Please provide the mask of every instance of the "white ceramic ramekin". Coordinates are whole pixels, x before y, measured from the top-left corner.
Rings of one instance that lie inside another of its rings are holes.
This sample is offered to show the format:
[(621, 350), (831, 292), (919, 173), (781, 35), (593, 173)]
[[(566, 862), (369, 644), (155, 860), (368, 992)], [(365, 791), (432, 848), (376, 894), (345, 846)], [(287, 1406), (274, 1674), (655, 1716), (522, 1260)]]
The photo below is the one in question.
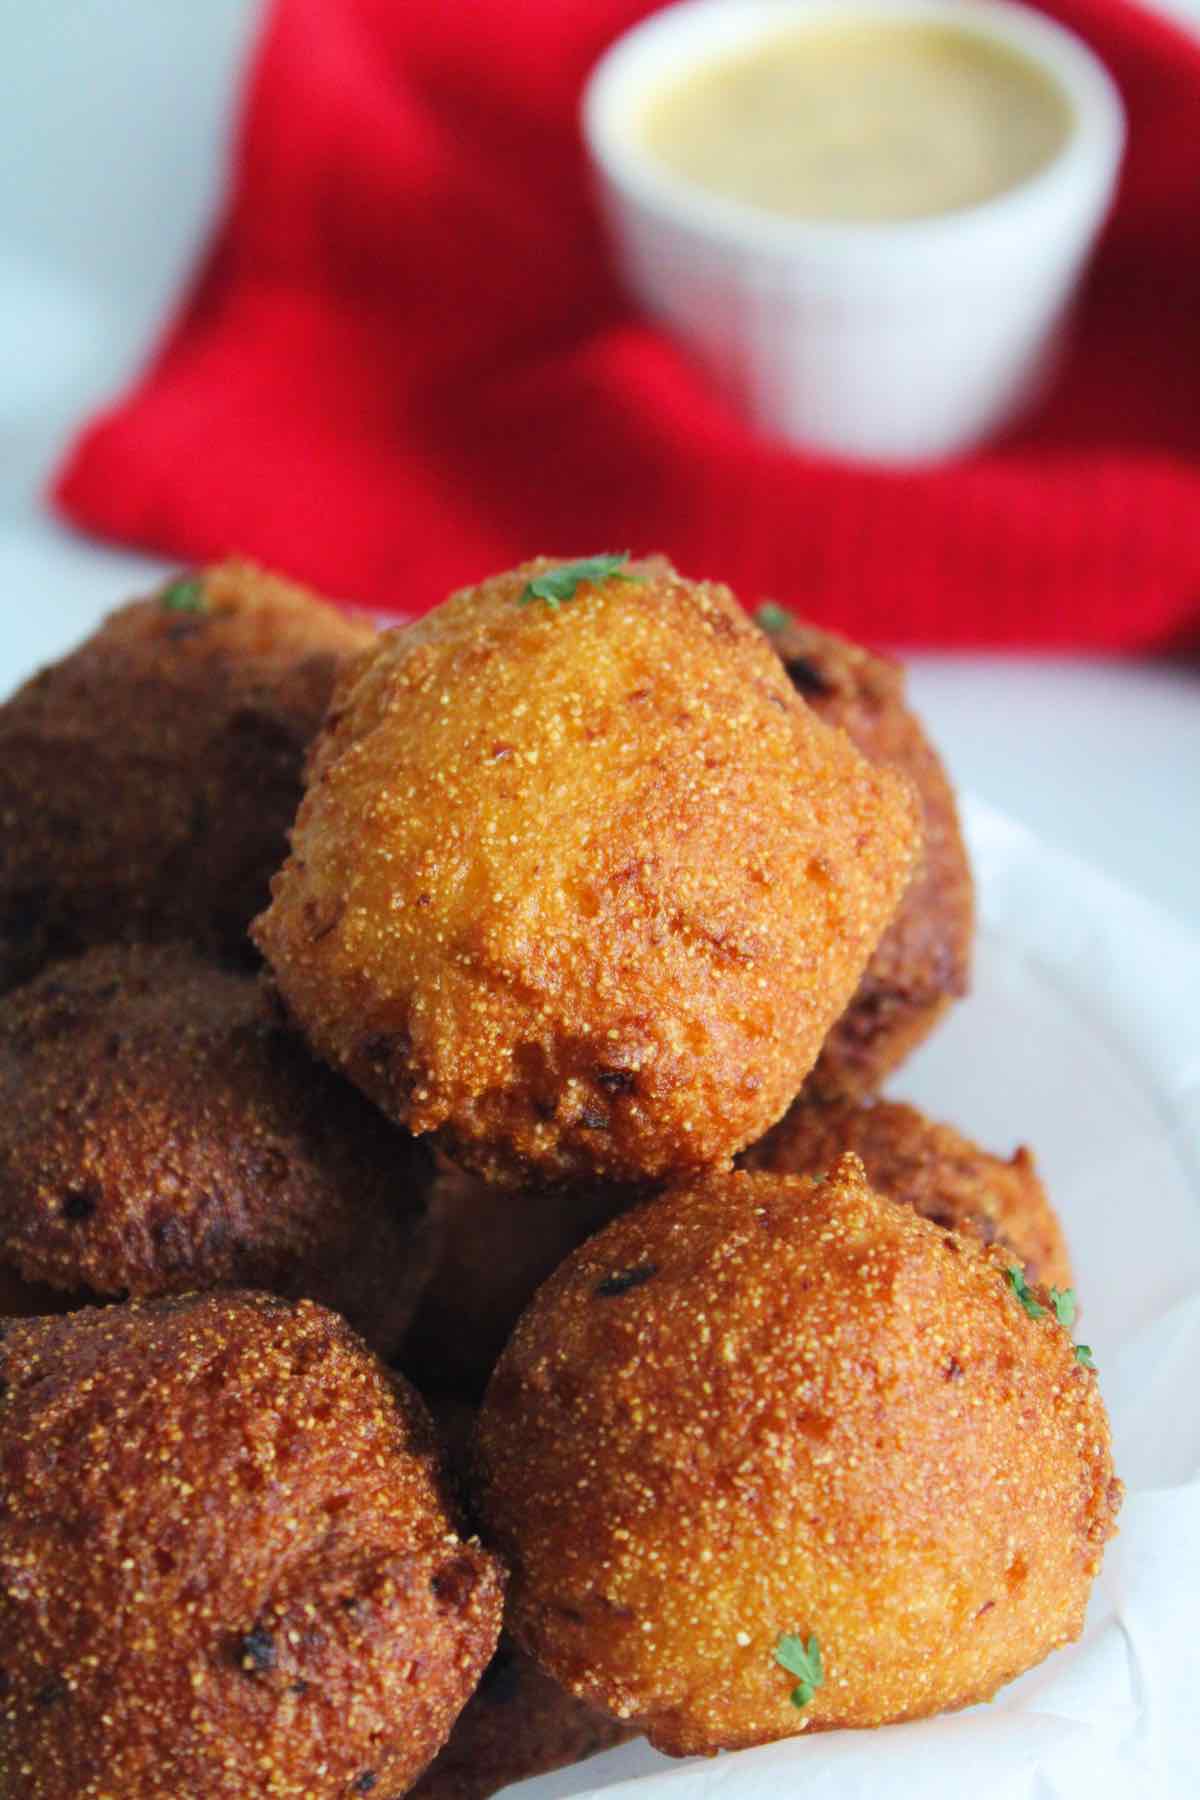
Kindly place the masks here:
[[(1109, 208), (1124, 144), (1124, 115), (1115, 87), (1101, 63), (1075, 36), (1026, 7), (999, 0), (684, 0), (648, 18), (617, 41), (593, 70), (583, 98), (584, 129), (624, 277), (640, 303), (682, 339), (762, 432), (795, 444), (849, 458), (897, 464), (933, 461), (967, 449), (1008, 421), (1038, 390), (1048, 369), (1075, 288)], [(1031, 179), (977, 206), (928, 218), (886, 224), (796, 222), (708, 193), (662, 167), (640, 143), (636, 124), (651, 93), (689, 68), (786, 28), (877, 19), (946, 23), (1019, 51), (1058, 83), (1074, 119), (1062, 151)]]

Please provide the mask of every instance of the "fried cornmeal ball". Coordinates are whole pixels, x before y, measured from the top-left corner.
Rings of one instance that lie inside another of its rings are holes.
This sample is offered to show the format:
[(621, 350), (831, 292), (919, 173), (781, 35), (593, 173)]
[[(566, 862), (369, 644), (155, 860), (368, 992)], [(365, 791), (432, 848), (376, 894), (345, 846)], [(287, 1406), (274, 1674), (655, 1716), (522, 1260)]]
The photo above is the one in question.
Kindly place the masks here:
[(315, 1047), (412, 1131), (435, 1134), (450, 1156), (494, 1180), (644, 1179), (717, 1161), (751, 1140), (785, 1109), (850, 995), (909, 875), (918, 844), (915, 800), (902, 777), (869, 763), (798, 701), (776, 656), (726, 588), (683, 580), (663, 559), (560, 564), (541, 558), (457, 594), (411, 628), (387, 634), (341, 685), (312, 759), (288, 863), (272, 884), (273, 904), (254, 929), (287, 1004)]
[(442, 1488), (429, 1418), (415, 1393), (390, 1378), (340, 1318), (311, 1303), (243, 1293), (146, 1302), (4, 1325), (0, 1352), (0, 1456), (6, 1476), (0, 1519), (0, 1773), (25, 1800), (171, 1800), (262, 1795), (309, 1800), (403, 1793), (440, 1747), (496, 1647), (502, 1602), (499, 1564), (473, 1540), (463, 1540)]
[(869, 760), (902, 770), (911, 780), (920, 799), (923, 845), (919, 866), (875, 949), (850, 1004), (831, 1031), (805, 1086), (810, 1096), (866, 1098), (926, 1038), (952, 1002), (967, 991), (974, 920), (972, 879), (952, 786), (922, 724), (907, 703), (903, 668), (849, 641), (799, 621), (777, 606), (767, 605), (755, 615), (783, 660), (796, 691), (825, 723), (842, 727)]
[(479, 1398), (516, 1322), (537, 1289), (573, 1249), (620, 1212), (644, 1198), (646, 1189), (595, 1182), (523, 1191), (515, 1202), (512, 1194), (444, 1163), (435, 1181), (429, 1205), (434, 1269), (420, 1296), (401, 1362), (422, 1393), (451, 1391)]
[(988, 1153), (948, 1125), (933, 1121), (909, 1105), (882, 1100), (860, 1107), (848, 1102), (825, 1104), (801, 1099), (762, 1140), (739, 1158), (742, 1167), (789, 1175), (823, 1175), (848, 1150), (860, 1158), (873, 1189), (907, 1205), (943, 1229), (964, 1232), (984, 1244), (994, 1243), (1020, 1260), (1029, 1279), (1066, 1290), (1073, 1283), (1064, 1232), (1037, 1171), (1032, 1153), (1022, 1145), (1008, 1161)]
[(177, 580), (154, 596), (118, 609), (68, 657), (36, 674), (0, 708), (0, 990), (25, 980), (53, 958), (114, 939), (186, 937), (224, 955), (246, 956), (245, 928), (267, 897), (269, 878), (286, 854), (286, 834), (300, 797), (302, 756), (322, 717), (340, 667), (374, 637), (373, 629), (250, 565), (233, 561)]
[(0, 1000), (0, 1260), (29, 1280), (115, 1298), (231, 1286), (256, 1286), (333, 1305), (384, 1353), (398, 1346), (430, 1268), (431, 1249), (424, 1205), (434, 1169), (428, 1152), (312, 1057), (252, 976), (211, 967), (187, 946), (107, 946), (53, 967)]
[(504, 1636), (478, 1688), (458, 1720), (445, 1747), (412, 1791), (411, 1800), (483, 1800), (514, 1783), (578, 1763), (635, 1735), (629, 1726), (571, 1696)]
[(977, 1702), (1075, 1636), (1120, 1500), (1095, 1373), (1080, 1363), (1043, 1290), (1024, 1290), (1032, 1317), (1002, 1258), (871, 1192), (857, 1158), (846, 1156), (824, 1182), (740, 1172), (714, 1175), (623, 1216), (577, 1251), (539, 1292), (498, 1364), (479, 1420), (484, 1515), (513, 1572), (507, 1623), (527, 1652), (577, 1696), (643, 1728), (660, 1751), (682, 1755), (750, 1745), (817, 1728), (875, 1726)]

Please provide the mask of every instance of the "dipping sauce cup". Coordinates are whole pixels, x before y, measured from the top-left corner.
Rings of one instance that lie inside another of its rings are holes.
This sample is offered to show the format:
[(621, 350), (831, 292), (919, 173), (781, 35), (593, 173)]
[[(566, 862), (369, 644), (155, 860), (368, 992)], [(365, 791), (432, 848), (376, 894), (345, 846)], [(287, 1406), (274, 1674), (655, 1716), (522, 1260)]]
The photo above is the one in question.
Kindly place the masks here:
[[(1125, 116), (1105, 68), (1077, 37), (1031, 9), (1002, 0), (685, 0), (651, 16), (614, 43), (592, 72), (583, 101), (583, 127), (625, 282), (639, 303), (683, 342), (762, 433), (815, 451), (882, 464), (925, 463), (965, 451), (1002, 427), (1037, 396), (1051, 368), (1073, 297), (1110, 206), (1124, 146)], [(795, 111), (768, 116), (767, 102), (787, 106), (789, 78), (795, 83)]]

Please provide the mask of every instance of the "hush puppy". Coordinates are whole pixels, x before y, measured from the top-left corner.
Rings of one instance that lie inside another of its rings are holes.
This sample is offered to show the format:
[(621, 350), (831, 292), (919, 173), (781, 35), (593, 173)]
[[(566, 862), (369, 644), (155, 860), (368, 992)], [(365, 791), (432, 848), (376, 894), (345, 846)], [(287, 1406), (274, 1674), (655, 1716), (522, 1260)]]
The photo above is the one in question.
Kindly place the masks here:
[(519, 1317), (540, 1285), (571, 1251), (620, 1212), (644, 1198), (647, 1190), (594, 1182), (522, 1191), (520, 1198), (444, 1163), (435, 1181), (429, 1207), (434, 1269), (420, 1296), (402, 1357), (403, 1366), (422, 1393), (451, 1391), (478, 1399)]
[(752, 1745), (814, 1728), (873, 1726), (972, 1704), (1076, 1636), (1121, 1496), (1095, 1374), (1076, 1357), (1070, 1334), (998, 1256), (873, 1193), (850, 1155), (822, 1182), (749, 1173), (716, 1174), (623, 1216), (567, 1259), (525, 1313), (492, 1379), (479, 1422), (483, 1513), (513, 1570), (508, 1627), (542, 1666), (577, 1696), (641, 1727), (660, 1750), (679, 1755)]
[(109, 1298), (252, 1285), (333, 1305), (385, 1353), (397, 1348), (429, 1270), (431, 1248), (423, 1204), (433, 1172), (430, 1154), (311, 1056), (252, 977), (208, 966), (186, 945), (102, 947), (54, 967), (0, 1000), (0, 1260), (29, 1280)]
[(269, 879), (285, 855), (286, 833), (299, 799), (303, 754), (324, 713), (338, 671), (351, 654), (370, 643), (375, 633), (298, 588), (242, 563), (227, 563), (167, 584), (156, 596), (122, 607), (68, 657), (36, 674), (0, 708), (0, 990), (25, 980), (52, 959), (112, 939), (186, 937), (224, 955), (247, 956), (246, 927), (266, 899)]
[(501, 1645), (443, 1749), (411, 1793), (411, 1800), (485, 1800), (508, 1785), (582, 1761), (633, 1736), (630, 1727), (574, 1698), (507, 1639), (502, 1637)]
[(828, 724), (841, 727), (869, 760), (901, 769), (912, 781), (920, 801), (923, 845), (919, 866), (871, 957), (849, 1007), (832, 1028), (805, 1086), (809, 1094), (825, 1097), (870, 1095), (930, 1032), (951, 1003), (967, 991), (973, 924), (973, 887), (953, 790), (942, 764), (906, 698), (903, 668), (842, 638), (798, 621), (778, 606), (767, 605), (756, 615), (783, 661), (798, 695)]
[(907, 1204), (941, 1228), (966, 1233), (984, 1244), (994, 1243), (1020, 1260), (1030, 1280), (1064, 1289), (1071, 1287), (1072, 1275), (1064, 1232), (1037, 1172), (1032, 1152), (1021, 1146), (1008, 1161), (988, 1153), (948, 1125), (934, 1122), (909, 1105), (880, 1101), (862, 1107), (846, 1102), (827, 1105), (799, 1100), (770, 1132), (738, 1159), (744, 1168), (791, 1175), (824, 1175), (847, 1150), (859, 1156), (875, 1191)]
[(919, 845), (915, 801), (904, 778), (869, 762), (798, 700), (777, 657), (726, 588), (683, 580), (665, 561), (609, 557), (558, 565), (544, 557), (457, 594), (414, 626), (387, 634), (341, 685), (314, 753), (288, 859), (254, 935), (309, 1041), (394, 1117), (488, 1178), (513, 1184), (588, 1176), (634, 1182), (719, 1161), (754, 1138), (786, 1108), (851, 994), (908, 878)]
[(341, 1319), (308, 1302), (245, 1293), (153, 1301), (5, 1325), (0, 1343), (0, 1450), (6, 1485), (0, 1517), (0, 1770), (19, 1771), (22, 1800), (168, 1800), (266, 1795), (311, 1800), (403, 1793), (440, 1747), (497, 1645), (503, 1584), (496, 1559), (460, 1534), (441, 1487), (429, 1418), (414, 1392), (395, 1385)]

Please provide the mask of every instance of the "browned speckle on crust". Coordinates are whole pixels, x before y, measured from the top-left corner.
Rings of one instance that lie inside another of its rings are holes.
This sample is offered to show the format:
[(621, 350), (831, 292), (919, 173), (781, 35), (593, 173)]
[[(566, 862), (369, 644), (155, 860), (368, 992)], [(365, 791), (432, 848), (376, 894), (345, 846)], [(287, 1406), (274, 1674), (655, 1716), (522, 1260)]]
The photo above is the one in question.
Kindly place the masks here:
[(212, 967), (186, 946), (110, 946), (53, 966), (30, 984), (0, 999), (0, 1259), (27, 1279), (106, 1298), (250, 1285), (335, 1306), (385, 1354), (398, 1347), (431, 1266), (432, 1240), (424, 1205), (434, 1171), (429, 1153), (309, 1054), (254, 977)]
[(0, 1342), (0, 1459), (6, 1472), (0, 1518), (0, 1765), (24, 1800), (164, 1800), (190, 1794), (210, 1800), (343, 1800), (370, 1771), (384, 1795), (403, 1793), (441, 1745), (497, 1645), (502, 1584), (496, 1559), (460, 1534), (440, 1486), (431, 1426), (416, 1394), (390, 1377), (338, 1318), (309, 1303), (245, 1294), (136, 1303), (54, 1319), (5, 1324)]
[(286, 850), (286, 833), (300, 796), (302, 761), (342, 668), (376, 633), (301, 589), (242, 562), (229, 562), (196, 574), (198, 612), (171, 611), (162, 593), (119, 609), (71, 654), (32, 677), (0, 709), (0, 991), (29, 978), (50, 960), (115, 939), (182, 937), (243, 961), (250, 951), (244, 935)]
[[(543, 1667), (579, 1697), (641, 1727), (670, 1755), (740, 1747), (806, 1730), (880, 1724), (971, 1704), (1076, 1636), (1120, 1499), (1096, 1376), (1076, 1363), (1070, 1337), (1051, 1315), (1030, 1319), (1008, 1281), (1005, 1260), (872, 1193), (856, 1158), (847, 1155), (823, 1182), (748, 1173), (715, 1175), (622, 1216), (570, 1257), (526, 1311), (491, 1381), (479, 1424), (484, 1514), (513, 1571), (508, 1627)], [(794, 1681), (773, 1659), (781, 1633), (818, 1637), (826, 1679), (803, 1710), (790, 1703)], [(655, 1277), (610, 1300), (596, 1295), (607, 1276), (653, 1262)]]
[(903, 777), (868, 762), (797, 699), (778, 660), (726, 588), (684, 580), (660, 558), (629, 565), (630, 579), (585, 585), (559, 610), (519, 604), (529, 577), (554, 565), (542, 557), (453, 597), (412, 627), (385, 635), (342, 683), (314, 753), (288, 859), (254, 932), (290, 1009), (318, 1050), (415, 1132), (434, 1132), (455, 1159), (511, 1184), (592, 1176), (633, 1182), (717, 1162), (764, 1130), (791, 1100), (833, 1020), (844, 1008), (908, 878), (918, 845), (915, 801)]
[(865, 1098), (928, 1036), (951, 1002), (967, 991), (974, 912), (972, 880), (952, 786), (923, 726), (907, 702), (903, 667), (842, 638), (796, 619), (766, 633), (782, 659), (797, 692), (825, 723), (843, 728), (860, 751), (873, 762), (902, 770), (913, 783), (920, 801), (923, 847), (917, 870), (872, 955), (851, 1003), (832, 1029), (805, 1086), (809, 1096)]
[(1006, 1160), (986, 1152), (950, 1126), (931, 1120), (909, 1105), (881, 1100), (861, 1107), (849, 1102), (822, 1103), (800, 1098), (777, 1125), (738, 1159), (742, 1167), (778, 1174), (817, 1175), (827, 1172), (847, 1150), (861, 1158), (870, 1184), (878, 1192), (906, 1204), (942, 1228), (966, 1233), (983, 1244), (995, 1243), (1021, 1260), (1030, 1279), (1065, 1290), (1073, 1280), (1063, 1229), (1041, 1181), (1031, 1151), (1021, 1146)]

